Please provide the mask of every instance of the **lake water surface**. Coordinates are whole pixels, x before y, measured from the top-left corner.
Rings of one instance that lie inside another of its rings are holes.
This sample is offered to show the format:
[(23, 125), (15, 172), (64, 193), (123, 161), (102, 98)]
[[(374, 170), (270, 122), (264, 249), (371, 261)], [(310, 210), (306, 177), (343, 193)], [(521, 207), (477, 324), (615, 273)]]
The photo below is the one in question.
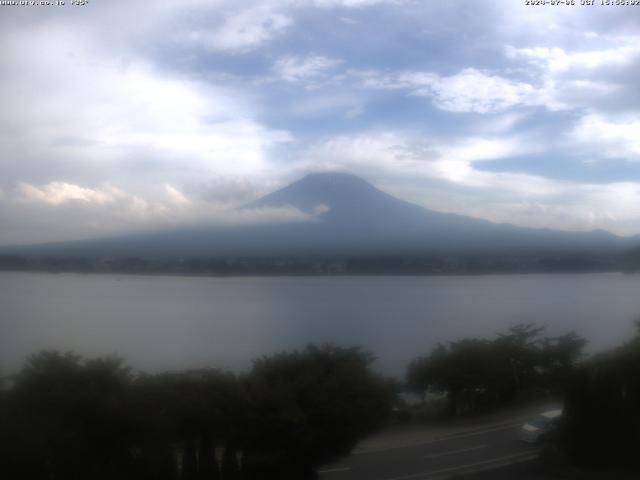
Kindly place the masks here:
[(590, 340), (590, 351), (610, 348), (630, 337), (634, 331), (633, 319), (640, 318), (640, 275), (608, 274), (542, 275), (327, 277), (230, 278), (18, 273), (0, 273), (0, 374), (16, 370), (28, 354), (43, 348), (69, 349), (87, 355), (115, 354), (123, 357), (133, 368), (149, 371), (205, 366), (214, 366), (239, 371), (248, 368), (255, 357), (284, 349), (301, 348), (310, 342), (333, 342), (343, 346), (359, 345), (378, 356), (376, 367), (386, 374), (401, 375), (410, 359), (428, 352), (435, 343), (470, 336), (489, 336), (521, 321), (546, 323), (550, 336), (573, 329)]

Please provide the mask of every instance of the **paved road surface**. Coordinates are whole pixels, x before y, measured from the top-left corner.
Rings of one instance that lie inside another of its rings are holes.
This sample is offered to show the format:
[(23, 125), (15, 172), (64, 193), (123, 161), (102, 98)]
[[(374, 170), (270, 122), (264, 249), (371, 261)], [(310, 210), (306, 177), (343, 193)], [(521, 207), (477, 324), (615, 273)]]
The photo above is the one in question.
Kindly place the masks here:
[(321, 480), (434, 480), (492, 471), (496, 474), (515, 468), (524, 472), (527, 468), (527, 463), (534, 463), (538, 453), (538, 447), (523, 443), (517, 439), (517, 431), (522, 422), (493, 425), (474, 431), (455, 434), (447, 437), (409, 446), (392, 447), (354, 454), (340, 462), (323, 468), (319, 472)]

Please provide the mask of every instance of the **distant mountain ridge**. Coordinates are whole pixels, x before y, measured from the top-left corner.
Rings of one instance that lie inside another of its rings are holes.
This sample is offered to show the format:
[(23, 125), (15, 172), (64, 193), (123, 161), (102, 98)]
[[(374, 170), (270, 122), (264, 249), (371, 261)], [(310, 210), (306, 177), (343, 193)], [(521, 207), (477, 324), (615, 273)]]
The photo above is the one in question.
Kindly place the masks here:
[(141, 257), (192, 258), (210, 258), (230, 256), (399, 255), (518, 254), (539, 252), (550, 253), (578, 252), (590, 254), (617, 253), (640, 243), (637, 237), (620, 237), (604, 231), (572, 232), (524, 228), (458, 215), (433, 211), (391, 196), (355, 175), (344, 173), (314, 173), (242, 207), (246, 209), (290, 206), (315, 216), (312, 221), (238, 226), (202, 226), (127, 236), (4, 249), (0, 251), (32, 255), (103, 257), (133, 256)]
[(397, 220), (400, 213), (400, 219), (410, 215), (416, 218), (424, 212), (423, 208), (396, 198), (376, 188), (364, 180), (352, 174), (342, 173), (315, 173), (306, 176), (300, 180), (266, 196), (246, 206), (248, 208), (291, 206), (307, 213), (312, 213), (320, 207), (328, 207), (328, 212), (322, 216), (324, 220), (333, 223), (363, 224), (368, 223), (374, 223), (380, 219)]
[(310, 214), (320, 206), (326, 206), (329, 210), (320, 216), (323, 221), (339, 229), (342, 233), (358, 231), (364, 234), (373, 234), (400, 241), (412, 251), (437, 252), (488, 250), (496, 251), (503, 248), (518, 250), (543, 248), (551, 250), (621, 248), (640, 243), (640, 239), (621, 237), (602, 230), (586, 232), (571, 232), (519, 227), (511, 224), (497, 224), (486, 220), (455, 214), (438, 212), (401, 200), (378, 189), (361, 178), (349, 173), (313, 173), (296, 182), (249, 204), (248, 208), (263, 207), (292, 206)]

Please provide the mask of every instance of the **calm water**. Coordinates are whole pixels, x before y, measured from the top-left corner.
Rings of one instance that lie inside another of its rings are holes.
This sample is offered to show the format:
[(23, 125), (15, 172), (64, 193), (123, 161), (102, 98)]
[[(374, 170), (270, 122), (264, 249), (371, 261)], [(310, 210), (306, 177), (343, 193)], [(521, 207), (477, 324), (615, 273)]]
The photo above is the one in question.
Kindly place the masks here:
[(516, 323), (533, 321), (547, 324), (549, 335), (574, 329), (589, 339), (591, 351), (607, 348), (627, 339), (634, 331), (633, 320), (640, 317), (640, 275), (606, 274), (576, 275), (504, 275), (463, 277), (335, 277), (219, 278), (59, 274), (0, 273), (0, 371), (15, 371), (26, 355), (42, 348), (70, 349), (83, 354), (114, 354), (124, 357), (134, 368), (151, 371), (200, 366), (217, 366), (238, 371), (249, 367), (252, 358), (279, 350), (302, 347), (307, 343), (331, 341), (343, 345), (358, 344), (378, 355), (377, 367), (385, 373), (401, 375), (409, 360), (428, 351), (435, 343), (465, 336), (489, 336)]

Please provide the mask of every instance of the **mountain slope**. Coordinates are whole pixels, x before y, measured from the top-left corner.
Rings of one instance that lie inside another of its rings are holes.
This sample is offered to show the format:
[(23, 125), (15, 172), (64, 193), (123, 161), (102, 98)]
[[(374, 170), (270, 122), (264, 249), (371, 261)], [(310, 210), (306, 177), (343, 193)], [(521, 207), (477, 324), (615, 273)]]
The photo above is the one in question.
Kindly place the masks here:
[(393, 249), (393, 245), (412, 251), (421, 251), (437, 253), (457, 252), (498, 251), (505, 249), (512, 251), (535, 250), (600, 250), (624, 248), (635, 243), (635, 239), (622, 238), (605, 231), (577, 232), (568, 232), (539, 229), (520, 228), (510, 224), (496, 224), (488, 221), (455, 214), (436, 212), (396, 198), (376, 188), (360, 178), (350, 174), (338, 173), (318, 173), (308, 175), (302, 179), (251, 204), (247, 207), (293, 206), (309, 213), (321, 206), (327, 207), (328, 211), (319, 216), (326, 230), (341, 234), (346, 241), (349, 235), (358, 236), (363, 247), (372, 242), (384, 243)]
[(25, 247), (11, 250), (18, 253), (35, 255), (92, 256), (192, 257), (303, 255), (400, 255), (489, 253), (494, 254), (549, 252), (614, 253), (638, 243), (636, 239), (622, 238), (603, 231), (585, 232), (564, 232), (541, 229), (527, 229), (463, 216), (432, 211), (398, 199), (381, 191), (359, 177), (342, 173), (318, 173), (309, 175), (244, 207), (246, 209), (289, 206), (314, 215), (312, 221), (228, 227), (203, 226), (131, 236)]

